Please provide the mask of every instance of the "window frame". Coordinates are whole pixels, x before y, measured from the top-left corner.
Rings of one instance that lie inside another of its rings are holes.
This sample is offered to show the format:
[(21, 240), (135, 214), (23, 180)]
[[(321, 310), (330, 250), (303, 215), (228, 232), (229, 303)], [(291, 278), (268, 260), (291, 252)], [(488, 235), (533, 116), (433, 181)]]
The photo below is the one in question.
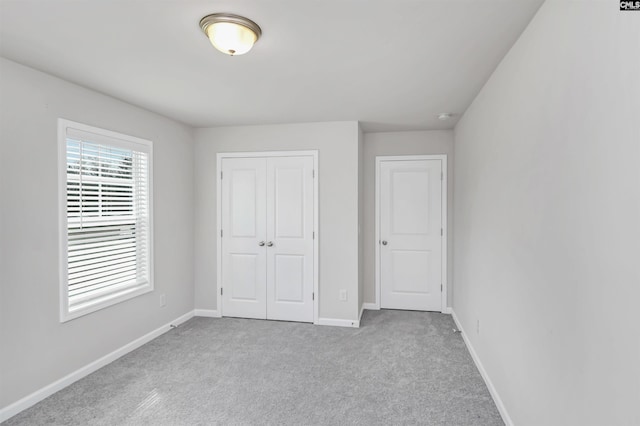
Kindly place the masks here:
[[(154, 267), (153, 184), (153, 145), (152, 141), (64, 119), (58, 118), (58, 185), (59, 239), (59, 302), (60, 322), (63, 323), (150, 292), (154, 291)], [(68, 275), (68, 228), (67, 205), (67, 129), (72, 129), (95, 134), (99, 140), (95, 143), (108, 145), (110, 140), (114, 144), (110, 146), (121, 148), (125, 146), (130, 150), (140, 149), (148, 152), (148, 248), (148, 282), (144, 284), (107, 294), (85, 303), (78, 307), (70, 309), (69, 302)]]

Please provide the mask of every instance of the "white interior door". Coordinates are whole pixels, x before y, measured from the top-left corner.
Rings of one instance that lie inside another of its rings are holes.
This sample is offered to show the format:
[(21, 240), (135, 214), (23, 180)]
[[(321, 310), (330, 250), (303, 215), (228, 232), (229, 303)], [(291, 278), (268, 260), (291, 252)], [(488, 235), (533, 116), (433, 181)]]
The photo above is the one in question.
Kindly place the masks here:
[(442, 160), (385, 160), (380, 162), (379, 188), (380, 282), (381, 308), (432, 311), (441, 311), (442, 255)]
[(313, 282), (314, 270), (313, 253), (314, 209), (313, 157), (275, 157), (267, 159), (267, 310), (267, 319), (313, 322)]
[(223, 158), (221, 164), (222, 177), (221, 186), (221, 270), (222, 316), (314, 322), (314, 202), (314, 156), (288, 156), (281, 157)]
[(264, 158), (228, 158), (222, 160), (222, 225), (222, 315), (227, 316), (266, 319), (266, 271), (267, 265), (266, 238), (266, 163)]

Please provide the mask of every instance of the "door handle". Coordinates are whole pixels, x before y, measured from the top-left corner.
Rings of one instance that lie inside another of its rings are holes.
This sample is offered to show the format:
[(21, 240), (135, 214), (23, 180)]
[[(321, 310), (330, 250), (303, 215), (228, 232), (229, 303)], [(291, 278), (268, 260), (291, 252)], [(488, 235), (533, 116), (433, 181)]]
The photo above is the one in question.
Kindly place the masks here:
[(386, 245), (385, 246), (389, 243), (385, 240), (383, 240), (382, 243), (382, 245)]
[(261, 241), (257, 244), (262, 247), (263, 246), (265, 246), (265, 241)]
[(272, 247), (274, 245), (273, 242), (269, 241), (267, 244), (268, 247)]

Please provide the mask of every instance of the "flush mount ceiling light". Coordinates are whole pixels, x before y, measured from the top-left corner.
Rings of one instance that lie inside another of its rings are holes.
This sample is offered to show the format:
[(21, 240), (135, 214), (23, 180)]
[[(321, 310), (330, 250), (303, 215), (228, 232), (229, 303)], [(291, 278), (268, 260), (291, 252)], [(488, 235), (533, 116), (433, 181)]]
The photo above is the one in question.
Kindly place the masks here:
[(254, 44), (260, 37), (262, 32), (259, 26), (254, 22), (244, 17), (232, 14), (220, 13), (205, 16), (200, 22), (200, 26), (203, 31), (215, 48), (222, 52), (232, 56), (245, 54), (252, 48)]
[(451, 118), (453, 114), (451, 113), (441, 113), (437, 115), (437, 118), (442, 121), (445, 121)]

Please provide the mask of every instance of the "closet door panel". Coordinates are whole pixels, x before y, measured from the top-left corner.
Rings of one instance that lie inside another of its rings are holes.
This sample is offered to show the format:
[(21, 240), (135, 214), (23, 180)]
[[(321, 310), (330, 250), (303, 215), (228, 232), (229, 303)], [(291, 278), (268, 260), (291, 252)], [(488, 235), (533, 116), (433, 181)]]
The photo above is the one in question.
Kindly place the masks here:
[(267, 256), (265, 240), (266, 240), (266, 160), (262, 158), (228, 158), (222, 160), (222, 231), (222, 315), (236, 317), (266, 319), (266, 268)]
[(266, 173), (267, 227), (267, 319), (309, 322), (313, 322), (313, 213), (314, 209), (313, 158), (306, 156), (298, 157), (273, 157), (267, 159)]

